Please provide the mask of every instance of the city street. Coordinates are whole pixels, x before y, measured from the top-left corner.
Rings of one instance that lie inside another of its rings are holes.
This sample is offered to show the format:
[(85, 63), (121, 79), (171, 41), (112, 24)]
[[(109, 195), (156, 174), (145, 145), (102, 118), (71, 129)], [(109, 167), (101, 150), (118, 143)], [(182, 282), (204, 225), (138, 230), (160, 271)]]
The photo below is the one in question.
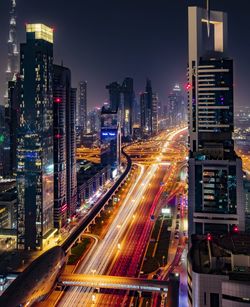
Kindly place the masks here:
[[(120, 206), (118, 213), (112, 222), (105, 236), (97, 245), (96, 249), (92, 249), (90, 253), (77, 268), (76, 273), (105, 274), (120, 276), (138, 276), (141, 262), (154, 224), (154, 214), (159, 211), (158, 205), (163, 192), (169, 184), (174, 188), (168, 198), (172, 198), (181, 190), (177, 183), (171, 181), (176, 179), (176, 172), (180, 173), (181, 169), (179, 165), (177, 171), (176, 160), (181, 158), (175, 155), (174, 160), (167, 163), (162, 163), (161, 154), (167, 152), (169, 147), (176, 147), (176, 141), (179, 140), (181, 133), (186, 128), (169, 132), (157, 137), (154, 147), (159, 148), (159, 142), (164, 143), (161, 147), (161, 152), (155, 154), (159, 158), (157, 163), (150, 165), (139, 164), (140, 173), (136, 181), (131, 187), (125, 198)], [(99, 294), (89, 288), (75, 287), (67, 290), (62, 297), (58, 306), (67, 306), (71, 305), (76, 306), (119, 306), (131, 302), (127, 294), (121, 291), (105, 291)], [(185, 151), (182, 158), (185, 159)], [(154, 143), (152, 141), (151, 148)]]

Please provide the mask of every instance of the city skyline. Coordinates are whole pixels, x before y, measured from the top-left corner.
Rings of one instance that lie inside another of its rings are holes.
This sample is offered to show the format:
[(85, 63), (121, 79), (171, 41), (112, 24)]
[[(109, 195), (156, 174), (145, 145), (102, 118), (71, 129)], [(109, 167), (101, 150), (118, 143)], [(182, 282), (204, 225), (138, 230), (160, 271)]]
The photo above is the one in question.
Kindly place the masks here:
[[(250, 304), (250, 107), (236, 101), (247, 101), (249, 56), (246, 20), (249, 5), (244, 6), (240, 0), (235, 7), (233, 0), (176, 0), (84, 1), (76, 0), (71, 4), (55, 1), (8, 0), (9, 34), (6, 62), (7, 71), (2, 73), (7, 91), (0, 103), (0, 305), (11, 307), (42, 304), (57, 307), (79, 306), (204, 307), (239, 307)], [(16, 7), (21, 19), (16, 26)], [(27, 35), (22, 35), (22, 24)]]
[[(142, 5), (142, 1), (132, 2), (127, 2), (125, 7), (110, 0), (104, 4), (93, 1), (83, 4), (79, 1), (75, 2), (74, 12), (66, 3), (59, 13), (56, 8), (60, 7), (57, 1), (50, 2), (44, 1), (35, 5), (28, 1), (17, 1), (17, 18), (18, 42), (24, 41), (26, 22), (43, 22), (55, 28), (55, 64), (63, 61), (65, 65), (71, 67), (73, 86), (77, 86), (78, 82), (83, 79), (88, 81), (89, 106), (92, 108), (108, 100), (108, 94), (104, 86), (115, 80), (120, 80), (131, 76), (135, 81), (135, 93), (138, 100), (138, 94), (144, 87), (145, 79), (150, 77), (161, 100), (166, 101), (173, 84), (177, 82), (184, 86), (186, 82), (186, 75), (185, 71), (186, 63), (187, 40), (186, 29), (187, 15), (186, 11), (187, 5), (200, 5), (205, 6), (205, 1), (187, 1), (182, 0), (166, 2), (161, 0), (156, 2), (148, 1)], [(229, 46), (230, 53), (235, 59), (235, 64), (237, 68), (235, 72), (235, 106), (247, 105), (247, 92), (250, 76), (245, 63), (248, 59), (247, 55), (250, 51), (250, 45), (248, 36), (244, 36), (245, 21), (244, 14), (247, 14), (249, 6), (246, 1), (240, 0), (236, 7), (233, 1), (210, 1), (214, 9), (223, 9), (227, 11), (229, 16), (229, 29), (230, 33)], [(4, 73), (0, 74), (0, 90), (1, 100), (4, 93), (7, 52), (8, 22), (9, 1), (0, 4), (0, 25), (3, 30), (0, 34), (0, 70)], [(237, 25), (232, 24), (234, 19), (238, 20)], [(80, 15), (84, 8), (84, 18)], [(67, 24), (64, 18), (67, 13)], [(175, 65), (174, 57), (179, 64)], [(154, 14), (152, 18), (151, 10)], [(241, 14), (242, 18), (237, 18)], [(128, 25), (125, 20), (129, 20)]]

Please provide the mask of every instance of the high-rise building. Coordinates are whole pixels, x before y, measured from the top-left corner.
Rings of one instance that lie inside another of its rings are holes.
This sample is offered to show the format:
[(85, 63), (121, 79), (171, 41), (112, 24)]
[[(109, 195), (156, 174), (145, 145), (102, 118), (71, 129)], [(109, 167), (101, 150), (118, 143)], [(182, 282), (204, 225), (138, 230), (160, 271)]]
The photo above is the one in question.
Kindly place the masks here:
[(117, 111), (120, 105), (121, 101), (121, 85), (117, 82), (113, 82), (105, 87), (109, 90), (109, 95), (110, 107), (112, 111)]
[(106, 87), (109, 91), (109, 95), (110, 109), (115, 112), (118, 112), (118, 120), (120, 123), (122, 135), (125, 138), (131, 138), (133, 133), (134, 111), (134, 102), (135, 98), (133, 82), (132, 78), (126, 77), (123, 82), (121, 86), (118, 82), (113, 82)]
[(179, 84), (175, 84), (175, 85), (170, 94), (168, 97), (167, 114), (168, 124), (171, 126), (179, 125), (180, 124), (186, 120), (186, 106), (184, 98), (182, 94), (181, 88)]
[(121, 159), (121, 134), (120, 125), (118, 120), (118, 116), (117, 112), (111, 110), (103, 107), (101, 113), (101, 130), (100, 134), (101, 134), (100, 138), (101, 142), (101, 162), (104, 166), (106, 165), (110, 165), (113, 176), (116, 174), (120, 167)]
[(20, 109), (19, 107), (21, 99), (21, 90), (22, 80), (17, 73), (14, 81), (9, 81), (8, 98), (8, 104), (6, 105), (5, 120), (6, 138), (8, 142), (8, 145), (5, 150), (6, 153), (4, 161), (6, 170), (5, 174), (9, 176), (16, 176), (17, 168), (17, 139), (20, 116)]
[(232, 133), (234, 128), (233, 115), (233, 61), (227, 56), (227, 13), (208, 10), (196, 7), (189, 7), (189, 48), (188, 83), (189, 139), (190, 146), (189, 167), (189, 234), (222, 233), (231, 231), (236, 225), (240, 231), (244, 230), (244, 204), (242, 164), (241, 159), (235, 154)]
[(87, 82), (85, 81), (81, 81), (79, 84), (79, 101), (77, 113), (78, 113), (78, 126), (80, 129), (81, 133), (87, 133)]
[(68, 218), (70, 219), (74, 216), (76, 212), (77, 202), (77, 182), (76, 159), (76, 133), (75, 129), (76, 123), (76, 112), (77, 92), (77, 88), (70, 88), (70, 97), (69, 102), (66, 106), (66, 140), (67, 152), (66, 150), (67, 158), (67, 163), (66, 167), (67, 171), (67, 192)]
[(48, 239), (53, 232), (54, 185), (53, 131), (53, 29), (41, 24), (26, 24), (26, 43), (21, 44), (20, 66), (21, 82), (20, 121), (17, 146), (17, 178), (18, 200), (18, 248), (31, 250), (42, 249)]
[(5, 124), (4, 126), (5, 120), (5, 107), (2, 105), (0, 105), (0, 176), (3, 176), (4, 174), (4, 151), (5, 133)]
[(15, 74), (17, 74), (19, 70), (19, 59), (18, 44), (17, 40), (16, 21), (16, 0), (11, 0), (10, 2), (11, 6), (10, 7), (9, 23), (9, 27), (8, 48), (8, 57), (7, 61), (6, 80), (6, 91), (4, 97), (4, 101), (6, 105), (8, 102), (8, 82), (13, 80), (15, 76)]
[(134, 94), (133, 79), (131, 78), (125, 78), (125, 79), (122, 84), (121, 91), (123, 95), (124, 111), (124, 115), (122, 124), (123, 136), (126, 137), (132, 136), (133, 130), (133, 122), (134, 102)]
[(90, 111), (88, 115), (89, 119), (89, 129), (90, 133), (99, 133), (100, 131), (100, 124), (101, 122), (100, 117), (101, 109), (100, 107), (96, 107), (91, 111)]
[(158, 133), (158, 103), (159, 99), (156, 93), (153, 93), (152, 98), (152, 134), (155, 135)]
[(146, 91), (140, 94), (140, 105), (141, 113), (140, 111), (141, 119), (141, 132), (143, 136), (150, 136), (155, 135), (158, 131), (158, 99), (157, 95), (153, 93), (152, 89), (151, 82), (148, 78), (146, 84)]
[(66, 150), (67, 152), (66, 139), (66, 106), (69, 102), (70, 93), (70, 71), (62, 66), (54, 65), (53, 68), (53, 99), (54, 103), (53, 112), (54, 146), (54, 227), (59, 229), (64, 226), (67, 221), (67, 211), (68, 207), (67, 200), (67, 179), (69, 179), (67, 176), (67, 171), (66, 167), (67, 163), (67, 157)]

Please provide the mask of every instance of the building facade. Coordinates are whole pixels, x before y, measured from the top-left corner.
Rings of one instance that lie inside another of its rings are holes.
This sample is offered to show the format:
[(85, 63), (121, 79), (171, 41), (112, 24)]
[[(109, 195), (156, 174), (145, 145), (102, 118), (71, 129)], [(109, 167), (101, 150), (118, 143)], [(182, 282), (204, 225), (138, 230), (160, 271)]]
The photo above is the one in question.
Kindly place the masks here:
[(186, 115), (186, 104), (184, 98), (182, 94), (181, 88), (179, 84), (175, 84), (169, 96), (168, 95), (167, 113), (168, 125), (173, 126), (179, 125), (185, 122), (187, 116)]
[(189, 135), (190, 148), (188, 173), (189, 181), (189, 234), (222, 233), (232, 230), (236, 224), (242, 232), (245, 226), (244, 209), (243, 176), (241, 159), (235, 154), (232, 133), (234, 128), (233, 109), (233, 61), (227, 57), (227, 13), (212, 11), (208, 14), (207, 10), (195, 7), (189, 7), (189, 46), (188, 87)]
[(77, 113), (78, 114), (77, 118), (78, 124), (79, 129), (81, 133), (87, 133), (87, 81), (81, 81), (79, 84), (79, 101)]
[(21, 45), (20, 71), (22, 80), (22, 88), (20, 106), (20, 123), (18, 131), (17, 152), (17, 178), (18, 200), (18, 248), (31, 250), (42, 249), (53, 229), (54, 187), (54, 168), (53, 145), (53, 29), (41, 24), (26, 24), (26, 35), (27, 41)]
[(10, 3), (9, 25), (8, 49), (7, 67), (6, 74), (6, 91), (4, 97), (4, 103), (8, 105), (8, 83), (14, 79), (16, 74), (19, 72), (19, 53), (18, 49), (17, 32), (17, 27), (16, 6), (16, 0), (11, 0)]
[(100, 134), (101, 148), (101, 162), (103, 166), (110, 165), (112, 171), (118, 171), (120, 167), (121, 159), (121, 134), (120, 125), (118, 121), (118, 117), (117, 112), (112, 111), (111, 109), (107, 109), (103, 107), (101, 114), (101, 130)]
[(209, 238), (205, 236), (192, 236), (192, 246), (188, 254), (188, 300), (189, 306), (210, 307), (240, 307), (249, 306), (250, 302), (250, 286), (249, 282), (250, 278), (249, 264), (250, 258), (250, 244), (249, 235), (242, 233), (229, 234), (217, 236), (210, 236)]
[(151, 83), (152, 82), (148, 79), (147, 79), (145, 92), (141, 93), (140, 96), (140, 104), (141, 130), (142, 136), (146, 136), (144, 137), (155, 135), (158, 131), (158, 100), (157, 95), (153, 93)]

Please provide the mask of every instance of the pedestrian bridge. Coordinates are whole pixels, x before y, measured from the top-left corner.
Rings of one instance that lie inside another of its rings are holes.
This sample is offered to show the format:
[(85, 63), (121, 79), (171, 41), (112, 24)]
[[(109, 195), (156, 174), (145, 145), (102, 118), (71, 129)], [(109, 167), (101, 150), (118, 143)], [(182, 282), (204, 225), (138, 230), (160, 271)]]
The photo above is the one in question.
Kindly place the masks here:
[(112, 276), (84, 274), (62, 274), (59, 279), (59, 284), (66, 286), (75, 286), (88, 287), (100, 289), (100, 288), (107, 289), (129, 290), (143, 292), (154, 292), (167, 293), (168, 289), (168, 281), (154, 280), (142, 279), (136, 278), (124, 277)]

